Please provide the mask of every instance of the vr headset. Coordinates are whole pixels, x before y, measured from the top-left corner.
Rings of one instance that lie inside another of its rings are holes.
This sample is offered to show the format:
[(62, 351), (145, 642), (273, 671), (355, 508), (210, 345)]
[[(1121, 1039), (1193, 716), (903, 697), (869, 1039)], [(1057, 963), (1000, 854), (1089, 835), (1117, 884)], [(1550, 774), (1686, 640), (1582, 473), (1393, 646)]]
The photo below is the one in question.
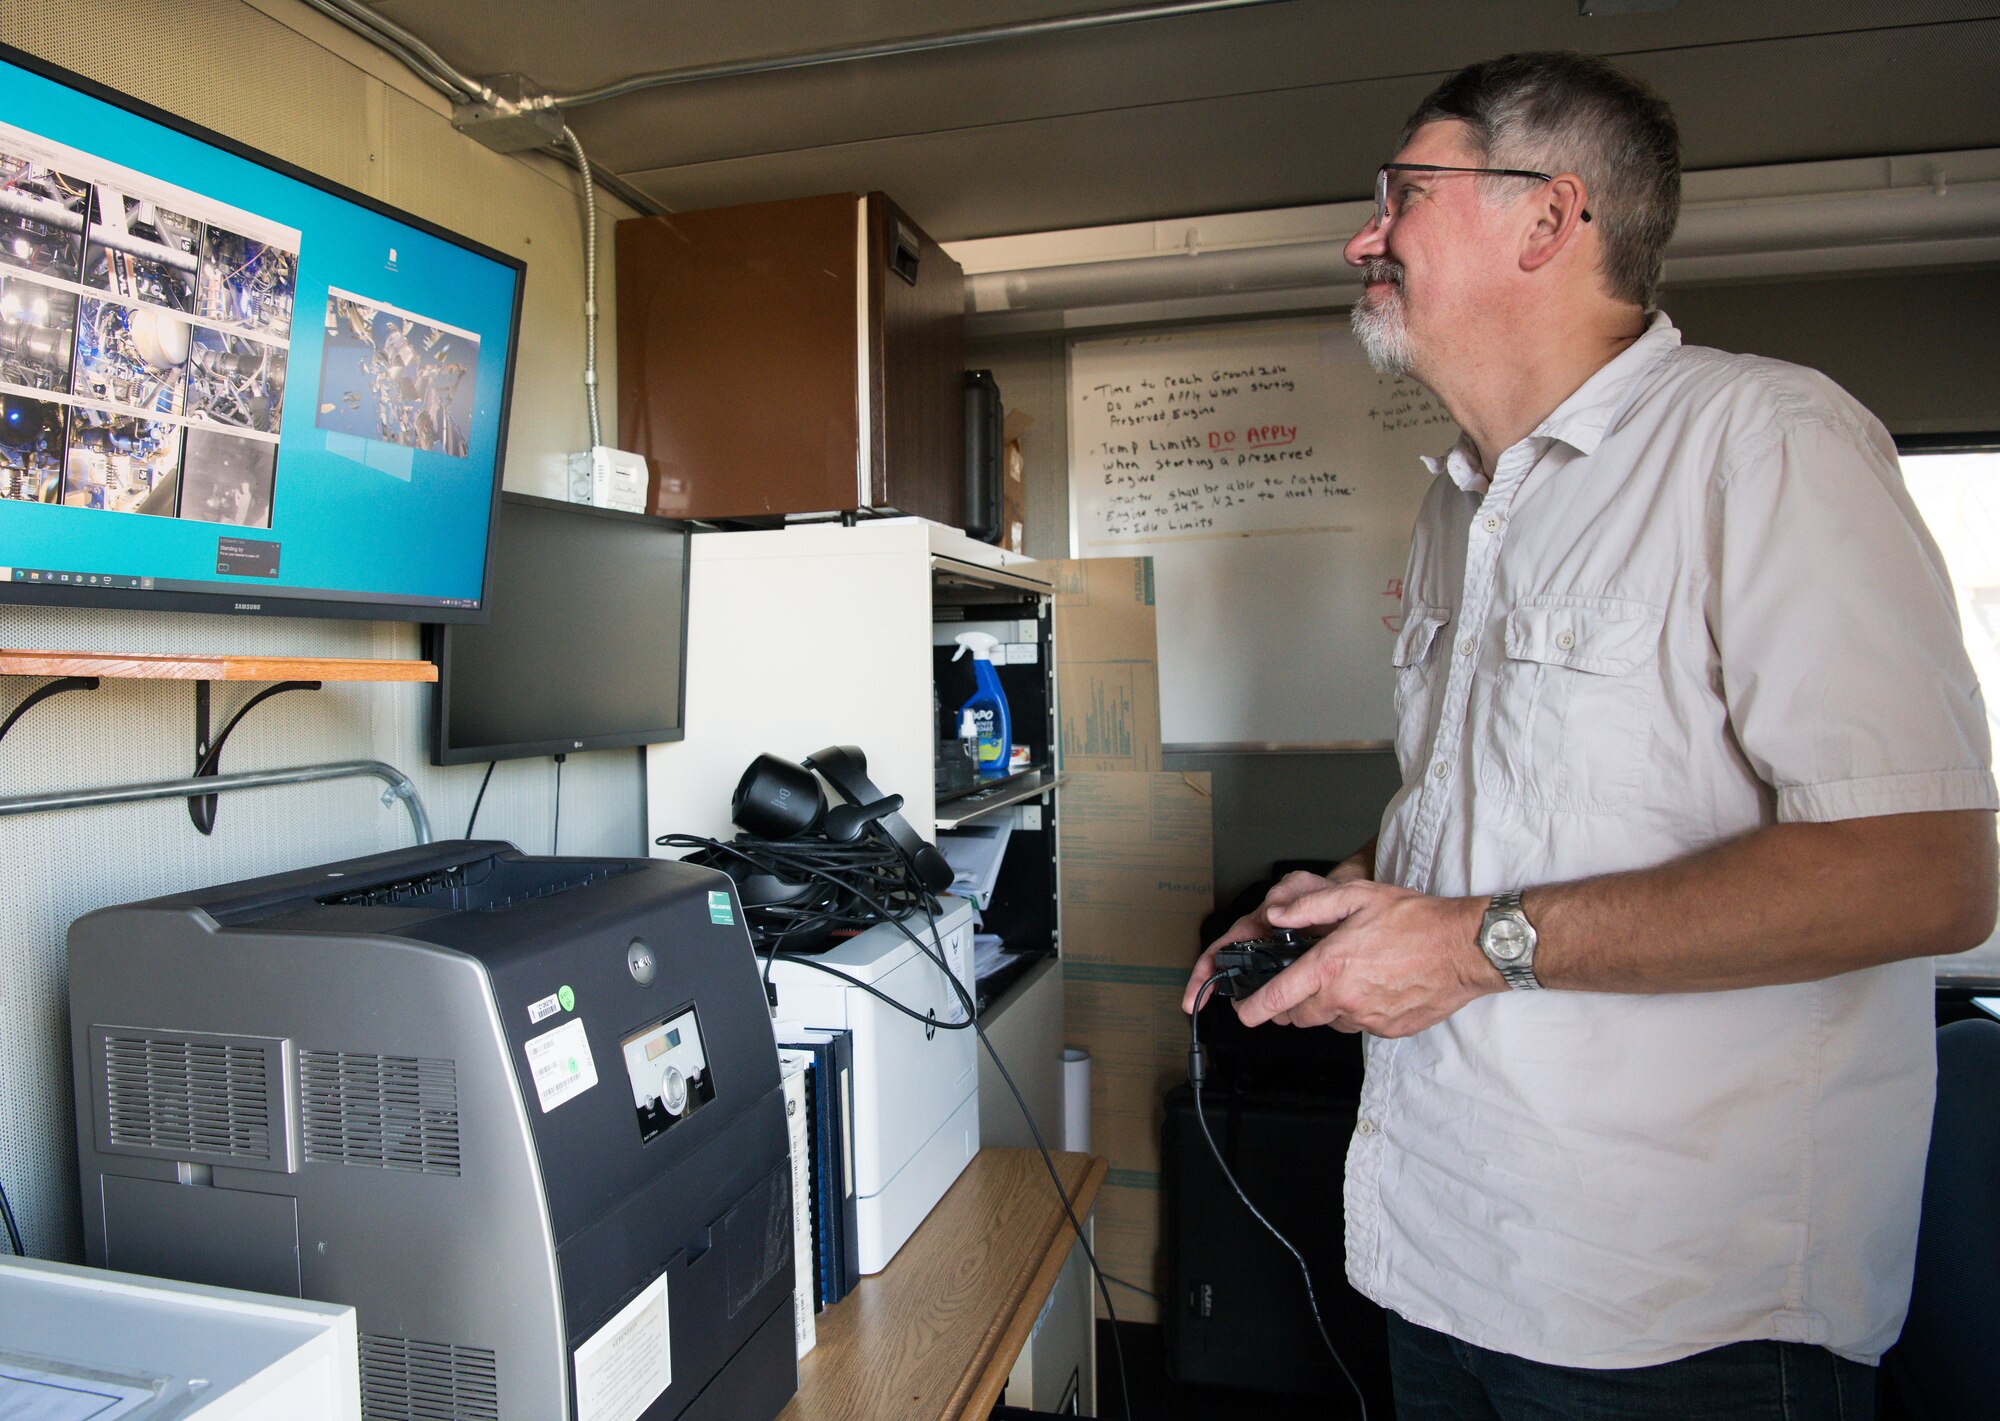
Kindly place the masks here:
[[(907, 856), (919, 881), (934, 894), (947, 889), (955, 875), (941, 851), (919, 836), (899, 812), (904, 801), (901, 795), (886, 795), (868, 778), (865, 754), (856, 746), (831, 746), (814, 753), (801, 765), (770, 754), (759, 755), (747, 768), (732, 796), (732, 819), (742, 830), (767, 840), (784, 840), (817, 834), (835, 843), (854, 843), (871, 836), (887, 840)], [(818, 781), (823, 777), (847, 802), (830, 807)], [(748, 897), (749, 884), (739, 881), (739, 889)]]

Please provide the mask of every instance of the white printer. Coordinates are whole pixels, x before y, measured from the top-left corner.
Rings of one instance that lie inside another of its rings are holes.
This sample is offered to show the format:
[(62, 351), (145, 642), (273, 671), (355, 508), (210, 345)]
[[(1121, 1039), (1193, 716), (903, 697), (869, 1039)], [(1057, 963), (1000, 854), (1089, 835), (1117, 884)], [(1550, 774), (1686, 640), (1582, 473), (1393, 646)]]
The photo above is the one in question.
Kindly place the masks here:
[[(881, 1272), (961, 1172), (979, 1146), (977, 1043), (975, 1031), (940, 1029), (904, 1015), (861, 989), (811, 964), (821, 963), (941, 1023), (963, 1021), (965, 1008), (939, 968), (893, 923), (880, 923), (827, 952), (802, 960), (778, 957), (770, 968), (779, 1024), (852, 1031), (854, 1124), (852, 1147), (861, 1273)], [(970, 999), (974, 988), (972, 907), (961, 899), (945, 897), (935, 920), (942, 955)], [(936, 952), (930, 925), (921, 913), (905, 918), (905, 925)]]

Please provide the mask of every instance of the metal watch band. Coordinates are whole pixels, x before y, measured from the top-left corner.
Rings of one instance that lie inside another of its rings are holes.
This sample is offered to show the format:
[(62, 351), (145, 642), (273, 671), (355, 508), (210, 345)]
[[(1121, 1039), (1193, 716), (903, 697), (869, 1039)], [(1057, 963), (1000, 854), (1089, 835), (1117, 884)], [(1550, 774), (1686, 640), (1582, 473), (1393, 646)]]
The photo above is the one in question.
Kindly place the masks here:
[[(1533, 940), (1526, 960), (1510, 963), (1502, 962), (1487, 954), (1489, 960), (1502, 977), (1510, 990), (1542, 990), (1542, 985), (1533, 970)], [(1526, 922), (1521, 891), (1507, 890), (1494, 895), (1487, 911), (1487, 920), (1494, 914), (1510, 913), (1518, 915)], [(1484, 933), (1484, 922), (1482, 928), (1482, 952)], [(1533, 931), (1531, 923), (1528, 930)]]

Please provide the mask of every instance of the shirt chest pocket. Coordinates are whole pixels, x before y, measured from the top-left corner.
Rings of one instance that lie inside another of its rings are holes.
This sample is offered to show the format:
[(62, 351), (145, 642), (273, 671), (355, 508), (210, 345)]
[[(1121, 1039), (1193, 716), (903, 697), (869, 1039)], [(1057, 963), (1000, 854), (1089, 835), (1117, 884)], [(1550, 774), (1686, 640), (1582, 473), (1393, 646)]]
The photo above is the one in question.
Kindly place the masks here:
[(1391, 657), (1396, 670), (1394, 700), (1396, 720), (1395, 747), (1403, 780), (1408, 783), (1420, 769), (1428, 753), (1436, 710), (1436, 693), (1442, 678), (1439, 666), (1446, 659), (1438, 648), (1446, 641), (1441, 632), (1451, 618), (1449, 610), (1413, 603), (1405, 617)]
[(1505, 657), (1484, 686), (1483, 709), (1473, 732), (1480, 788), (1537, 807), (1589, 813), (1612, 812), (1631, 804), (1643, 779), (1658, 696), (1659, 647), (1665, 611), (1657, 606), (1618, 599), (1550, 595), (1527, 598), (1509, 612), (1505, 624)]

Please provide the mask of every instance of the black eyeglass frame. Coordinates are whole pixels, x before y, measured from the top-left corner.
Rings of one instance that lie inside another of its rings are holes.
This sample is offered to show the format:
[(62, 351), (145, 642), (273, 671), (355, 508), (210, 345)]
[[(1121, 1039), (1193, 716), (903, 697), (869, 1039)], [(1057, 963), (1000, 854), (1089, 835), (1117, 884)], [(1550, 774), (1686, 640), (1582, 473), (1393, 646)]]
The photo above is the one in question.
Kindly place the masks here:
[[(1378, 169), (1375, 188), (1375, 219), (1378, 227), (1384, 227), (1393, 219), (1388, 210), (1388, 195), (1389, 177), (1392, 172), (1419, 172), (1437, 174), (1466, 174), (1515, 177), (1544, 182), (1554, 181), (1554, 175), (1542, 171), (1501, 168), (1473, 167), (1392, 162), (1384, 164)], [(1592, 213), (1586, 208), (1581, 211), (1581, 219), (1586, 222), (1592, 221)]]

